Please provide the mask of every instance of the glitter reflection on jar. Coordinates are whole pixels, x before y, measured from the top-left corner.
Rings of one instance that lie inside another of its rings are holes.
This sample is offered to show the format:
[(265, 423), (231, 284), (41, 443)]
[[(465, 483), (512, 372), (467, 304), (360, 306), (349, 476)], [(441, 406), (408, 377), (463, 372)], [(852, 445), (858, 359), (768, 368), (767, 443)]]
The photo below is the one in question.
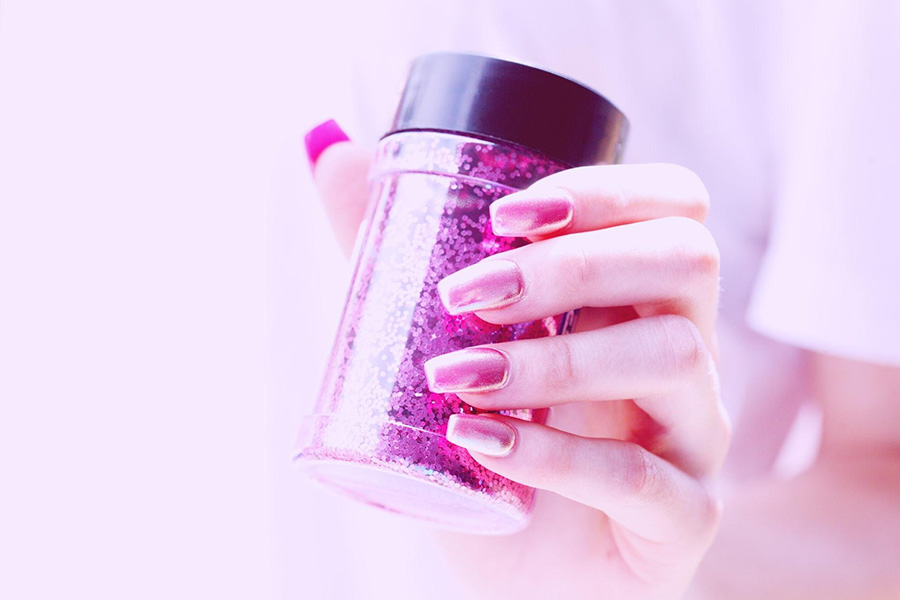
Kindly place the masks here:
[[(378, 146), (371, 176), (374, 204), (367, 233), (358, 250), (354, 275), (315, 413), (302, 420), (297, 457), (306, 472), (325, 485), (373, 505), (426, 520), (440, 527), (482, 533), (511, 533), (527, 525), (535, 490), (502, 477), (475, 462), (465, 449), (451, 444), (445, 436), (449, 416), (477, 412), (453, 393), (432, 393), (427, 384), (423, 364), (431, 358), (472, 346), (568, 333), (574, 325), (574, 311), (522, 324), (492, 325), (471, 314), (450, 315), (443, 305), (436, 285), (444, 278), (487, 257), (527, 244), (527, 240), (494, 235), (489, 218), (489, 204), (542, 178), (579, 163), (551, 158), (545, 153), (514, 143), (521, 124), (501, 126), (489, 137), (472, 133), (473, 127), (449, 127), (440, 121), (450, 112), (465, 109), (457, 104), (434, 108), (448, 93), (439, 87), (460, 78), (482, 80), (511, 72), (521, 76), (523, 85), (547, 87), (547, 78), (559, 88), (554, 103), (574, 91), (604, 110), (606, 130), (586, 136), (594, 147), (591, 163), (614, 162), (626, 130), (624, 117), (602, 97), (575, 82), (529, 67), (482, 57), (445, 54), (424, 56), (414, 64), (392, 131)], [(543, 422), (546, 410), (502, 411), (517, 418)], [(415, 111), (423, 106), (433, 109), (424, 117)], [(416, 120), (421, 118), (431, 121), (426, 129)]]

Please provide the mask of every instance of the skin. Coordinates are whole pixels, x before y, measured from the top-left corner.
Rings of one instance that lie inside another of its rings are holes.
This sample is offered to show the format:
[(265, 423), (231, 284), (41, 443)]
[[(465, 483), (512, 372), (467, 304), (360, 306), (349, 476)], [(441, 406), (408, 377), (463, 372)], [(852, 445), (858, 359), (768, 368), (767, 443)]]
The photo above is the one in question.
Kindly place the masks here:
[[(898, 598), (900, 586), (900, 410), (900, 369), (813, 354), (810, 376), (825, 417), (821, 455), (810, 470), (792, 481), (764, 479), (725, 489), (723, 498), (711, 491), (729, 448), (730, 426), (720, 402), (715, 357), (715, 323), (718, 294), (718, 250), (703, 224), (709, 200), (702, 182), (691, 171), (672, 165), (625, 165), (574, 169), (546, 178), (522, 194), (567, 196), (575, 206), (573, 222), (564, 230), (532, 239), (535, 244), (503, 254), (521, 269), (527, 293), (512, 305), (475, 314), (492, 323), (514, 323), (585, 306), (576, 334), (559, 338), (498, 344), (511, 360), (510, 384), (498, 391), (461, 394), (470, 404), (487, 410), (552, 406), (547, 427), (500, 416), (518, 430), (515, 450), (502, 458), (471, 454), (492, 471), (541, 489), (532, 525), (519, 534), (500, 538), (436, 532), (450, 560), (459, 565), (472, 598), (515, 594), (523, 598), (571, 597), (654, 598)], [(325, 150), (315, 167), (315, 177), (338, 239), (348, 253), (365, 210), (365, 179), (371, 152), (352, 143), (340, 143)], [(743, 440), (766, 432), (744, 432)]]

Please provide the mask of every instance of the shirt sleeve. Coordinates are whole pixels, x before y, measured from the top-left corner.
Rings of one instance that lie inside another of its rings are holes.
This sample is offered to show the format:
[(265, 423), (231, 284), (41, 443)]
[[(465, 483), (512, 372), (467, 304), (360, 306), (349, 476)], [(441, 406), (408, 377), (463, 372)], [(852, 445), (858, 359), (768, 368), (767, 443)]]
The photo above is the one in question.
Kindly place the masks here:
[(863, 361), (900, 365), (900, 46), (896, 32), (900, 30), (900, 10), (895, 3), (830, 3), (817, 14), (786, 15), (783, 48), (778, 58), (774, 103), (778, 108), (776, 141), (779, 153), (775, 209), (768, 247), (747, 315), (751, 326), (765, 335), (800, 347)]

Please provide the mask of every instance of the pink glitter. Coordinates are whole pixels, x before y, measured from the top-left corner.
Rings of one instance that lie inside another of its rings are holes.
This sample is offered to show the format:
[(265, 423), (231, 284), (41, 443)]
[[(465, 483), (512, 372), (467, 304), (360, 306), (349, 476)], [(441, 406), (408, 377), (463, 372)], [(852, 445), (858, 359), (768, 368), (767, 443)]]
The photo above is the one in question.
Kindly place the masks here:
[[(472, 414), (477, 411), (454, 395), (430, 392), (423, 367), (425, 360), (471, 346), (567, 333), (574, 323), (575, 312), (533, 322), (502, 326), (490, 325), (472, 314), (451, 316), (442, 305), (436, 286), (443, 278), (486, 257), (526, 244), (525, 239), (494, 236), (489, 220), (490, 203), (566, 167), (525, 149), (446, 133), (417, 131), (392, 134), (380, 143), (372, 176), (377, 202), (361, 251), (315, 414), (305, 419), (301, 428), (298, 459), (316, 480), (367, 502), (449, 528), (484, 533), (509, 533), (526, 525), (535, 490), (492, 473), (473, 460), (466, 450), (449, 442), (445, 436), (448, 419), (452, 414)], [(518, 418), (541, 421), (545, 411), (520, 410), (504, 412)]]

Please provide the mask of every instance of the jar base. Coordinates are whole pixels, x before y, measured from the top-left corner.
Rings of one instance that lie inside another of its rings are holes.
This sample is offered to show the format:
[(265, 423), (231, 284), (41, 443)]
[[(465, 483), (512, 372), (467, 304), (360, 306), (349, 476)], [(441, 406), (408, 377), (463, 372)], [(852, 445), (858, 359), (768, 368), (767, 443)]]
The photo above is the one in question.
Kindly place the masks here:
[[(409, 472), (401, 472), (389, 465), (373, 462), (371, 456), (335, 456), (333, 452), (306, 444), (296, 459), (299, 466), (304, 473), (322, 486), (364, 503), (396, 513), (426, 521), (437, 527), (454, 531), (490, 535), (505, 535), (521, 531), (530, 521), (530, 512), (486, 493), (459, 486), (448, 486), (432, 479), (442, 474), (413, 469)], [(320, 414), (305, 419), (307, 425), (323, 421)], [(330, 426), (336, 426), (335, 420), (332, 415)]]
[(479, 498), (474, 492), (451, 489), (434, 482), (398, 473), (377, 465), (330, 459), (301, 457), (297, 461), (306, 474), (322, 486), (370, 505), (402, 515), (420, 519), (440, 528), (459, 532), (492, 535), (503, 535), (515, 533), (523, 529), (530, 521), (528, 513), (513, 514), (508, 506), (501, 507), (487, 498)]

